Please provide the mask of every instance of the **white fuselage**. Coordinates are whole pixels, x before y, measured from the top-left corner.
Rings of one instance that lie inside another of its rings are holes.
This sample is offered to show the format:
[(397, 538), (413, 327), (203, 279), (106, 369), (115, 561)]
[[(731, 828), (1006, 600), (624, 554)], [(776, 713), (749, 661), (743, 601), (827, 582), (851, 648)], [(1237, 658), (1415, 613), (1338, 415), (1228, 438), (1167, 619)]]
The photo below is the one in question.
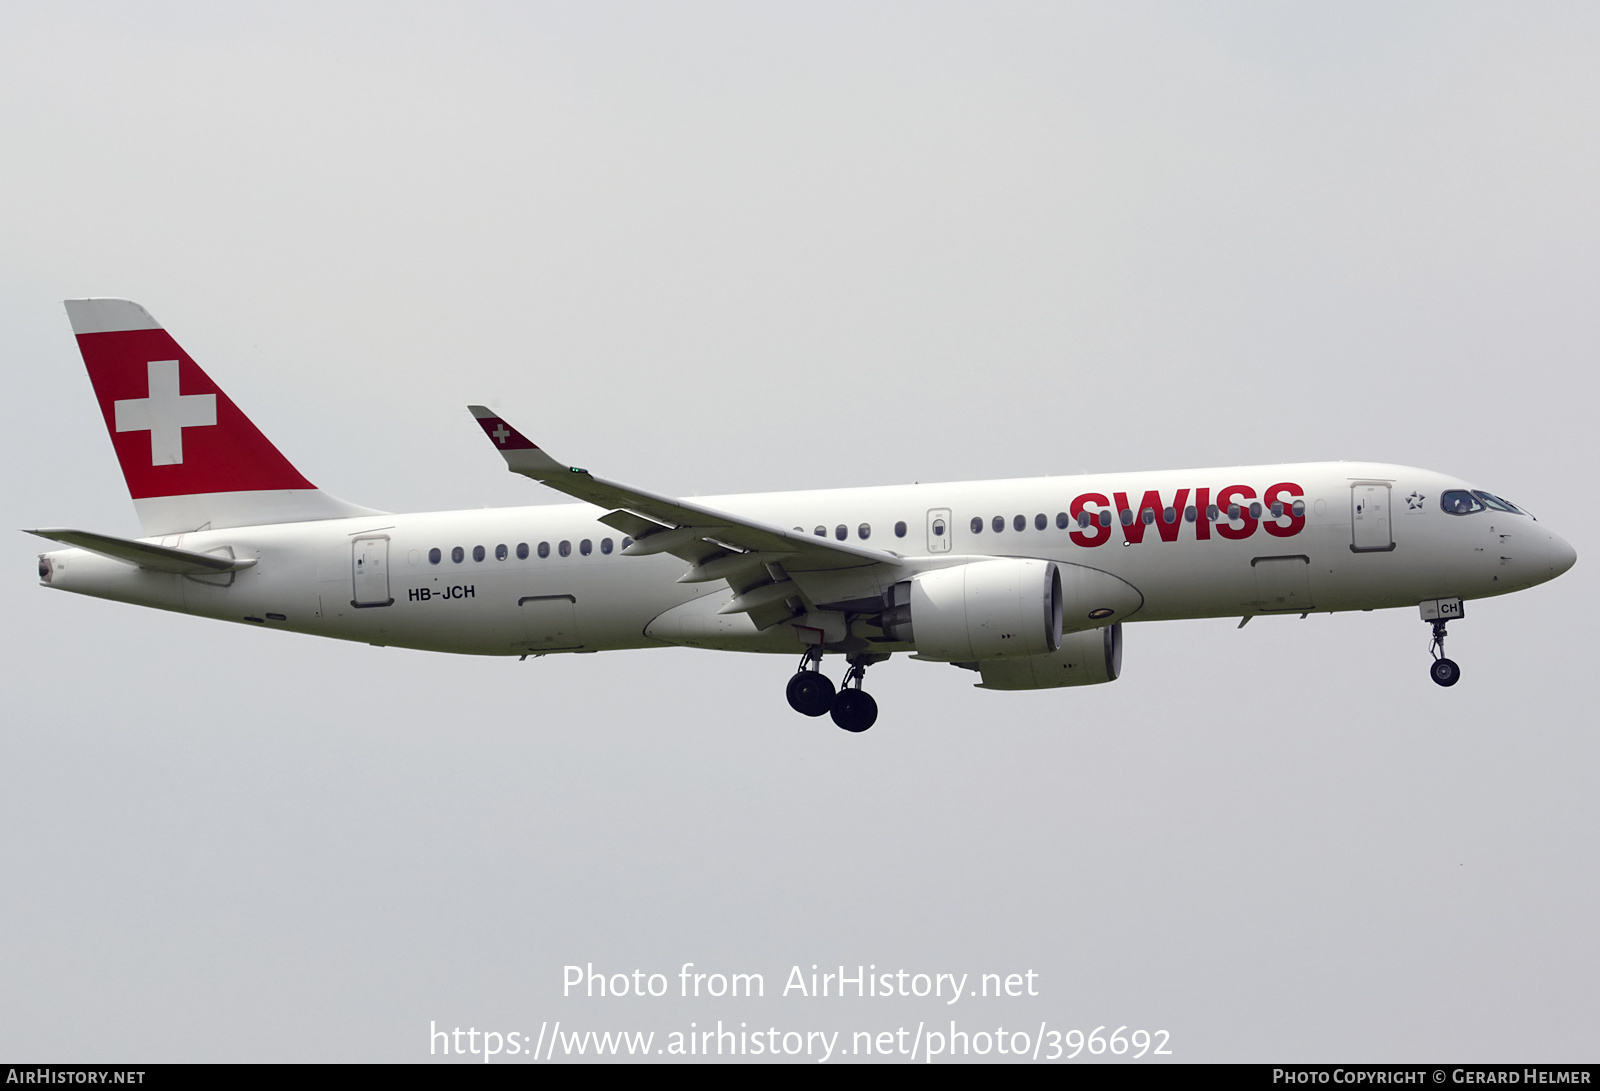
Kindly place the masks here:
[[(698, 503), (765, 523), (844, 536), (853, 544), (883, 550), (922, 570), (988, 557), (1027, 557), (1098, 569), (1129, 583), (1143, 599), (1131, 621), (1402, 607), (1437, 598), (1479, 598), (1519, 590), (1552, 578), (1574, 563), (1573, 549), (1531, 516), (1488, 509), (1458, 516), (1440, 508), (1441, 493), (1471, 486), (1443, 474), (1401, 466), (1340, 462), (898, 486), (701, 498)], [(48, 553), (49, 587), (225, 620), (378, 644), (485, 656), (676, 645), (790, 653), (802, 647), (789, 624), (758, 632), (747, 616), (717, 613), (733, 594), (724, 582), (682, 583), (686, 565), (671, 555), (622, 556), (622, 534), (597, 521), (604, 511), (585, 503), (363, 517), (197, 531), (149, 541), (198, 552), (228, 552), (257, 562), (236, 574), (191, 576), (150, 571), (76, 548)], [(1205, 518), (1212, 503), (1222, 507), (1215, 521)]]

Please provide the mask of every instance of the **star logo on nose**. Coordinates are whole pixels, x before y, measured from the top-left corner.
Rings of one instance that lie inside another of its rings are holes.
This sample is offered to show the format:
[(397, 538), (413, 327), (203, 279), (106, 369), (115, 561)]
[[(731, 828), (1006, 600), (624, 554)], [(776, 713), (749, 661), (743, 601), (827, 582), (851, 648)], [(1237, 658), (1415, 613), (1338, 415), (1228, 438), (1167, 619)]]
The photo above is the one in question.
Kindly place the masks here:
[(1409, 510), (1418, 510), (1422, 508), (1426, 497), (1418, 492), (1414, 491), (1405, 498)]

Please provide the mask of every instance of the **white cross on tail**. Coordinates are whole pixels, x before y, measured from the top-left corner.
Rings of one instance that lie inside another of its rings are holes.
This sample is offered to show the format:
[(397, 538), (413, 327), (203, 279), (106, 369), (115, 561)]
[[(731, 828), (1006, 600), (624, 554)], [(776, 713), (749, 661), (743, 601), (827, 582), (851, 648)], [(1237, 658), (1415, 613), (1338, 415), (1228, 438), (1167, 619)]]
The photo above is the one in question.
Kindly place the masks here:
[(183, 463), (182, 428), (217, 425), (215, 394), (181, 395), (179, 391), (179, 362), (175, 360), (147, 361), (148, 397), (141, 399), (117, 400), (114, 404), (116, 432), (149, 431), (152, 465), (176, 465)]

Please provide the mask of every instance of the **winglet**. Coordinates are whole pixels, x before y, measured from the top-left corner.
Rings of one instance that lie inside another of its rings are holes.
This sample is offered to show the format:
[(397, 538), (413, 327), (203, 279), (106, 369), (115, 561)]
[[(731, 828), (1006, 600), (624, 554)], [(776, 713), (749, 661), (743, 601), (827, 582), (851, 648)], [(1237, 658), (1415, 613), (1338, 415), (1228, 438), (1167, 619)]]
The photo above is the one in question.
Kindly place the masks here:
[(487, 407), (472, 404), (469, 409), (486, 435), (500, 452), (510, 471), (539, 479), (551, 473), (571, 472), (573, 468), (561, 465)]

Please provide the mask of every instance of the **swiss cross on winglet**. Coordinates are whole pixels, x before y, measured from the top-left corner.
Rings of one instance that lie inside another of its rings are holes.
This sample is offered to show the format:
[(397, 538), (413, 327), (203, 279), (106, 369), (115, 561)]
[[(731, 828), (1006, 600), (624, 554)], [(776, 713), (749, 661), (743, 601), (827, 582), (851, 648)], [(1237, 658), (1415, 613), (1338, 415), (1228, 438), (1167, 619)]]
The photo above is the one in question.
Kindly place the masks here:
[(474, 405), (468, 407), (485, 434), (500, 452), (510, 471), (543, 481), (555, 474), (568, 472), (569, 468), (558, 463), (487, 407)]
[(488, 409), (481, 406), (468, 407), (486, 434), (502, 450), (538, 450), (537, 446)]

